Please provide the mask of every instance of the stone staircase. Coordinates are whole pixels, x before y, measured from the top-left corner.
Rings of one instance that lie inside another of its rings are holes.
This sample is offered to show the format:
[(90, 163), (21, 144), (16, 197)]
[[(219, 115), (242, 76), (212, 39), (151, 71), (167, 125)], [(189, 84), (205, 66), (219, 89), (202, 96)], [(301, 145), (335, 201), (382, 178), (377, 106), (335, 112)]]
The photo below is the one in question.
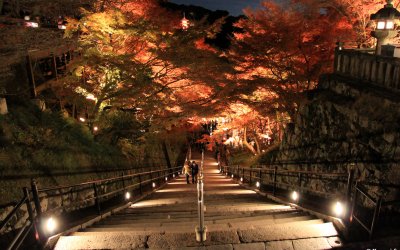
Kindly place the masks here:
[(207, 227), (207, 240), (202, 243), (196, 242), (195, 228), (198, 224), (197, 205), (197, 184), (187, 184), (183, 176), (172, 181), (143, 200), (133, 204), (128, 208), (112, 215), (84, 230), (60, 237), (54, 249), (142, 249), (146, 248), (155, 249), (326, 249), (341, 246), (341, 241), (332, 223), (327, 223), (297, 209), (268, 200), (251, 190), (244, 189), (229, 178), (219, 174), (215, 160), (206, 156), (204, 169), (205, 177), (205, 223)]

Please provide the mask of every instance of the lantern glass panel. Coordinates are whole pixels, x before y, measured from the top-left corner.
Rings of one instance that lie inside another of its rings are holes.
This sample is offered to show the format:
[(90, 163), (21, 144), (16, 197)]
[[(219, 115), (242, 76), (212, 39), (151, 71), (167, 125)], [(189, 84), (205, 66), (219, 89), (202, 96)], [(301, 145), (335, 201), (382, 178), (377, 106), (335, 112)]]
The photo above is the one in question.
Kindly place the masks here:
[(377, 29), (380, 30), (385, 29), (385, 21), (378, 21), (377, 25)]
[(386, 21), (386, 29), (394, 29), (394, 22), (390, 20)]

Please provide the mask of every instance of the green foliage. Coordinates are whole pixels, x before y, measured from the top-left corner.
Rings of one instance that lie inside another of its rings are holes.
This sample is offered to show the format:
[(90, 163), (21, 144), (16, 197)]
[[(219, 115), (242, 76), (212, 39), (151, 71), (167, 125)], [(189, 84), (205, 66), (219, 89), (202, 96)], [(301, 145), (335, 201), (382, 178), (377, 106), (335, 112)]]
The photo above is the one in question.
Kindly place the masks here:
[(48, 172), (50, 170), (71, 170), (83, 167), (98, 168), (98, 167), (119, 166), (123, 168), (125, 160), (123, 156), (117, 148), (102, 144), (95, 141), (87, 126), (80, 124), (69, 118), (64, 118), (61, 113), (42, 112), (30, 104), (25, 104), (16, 106), (9, 106), (10, 113), (0, 119), (0, 127), (2, 143), (4, 146), (0, 152), (8, 157), (0, 157), (0, 165), (3, 171), (13, 168), (28, 169)]
[(238, 151), (232, 152), (231, 156), (229, 159), (229, 164), (232, 165), (238, 165), (246, 167), (249, 167), (253, 165), (257, 164), (257, 157), (250, 153), (249, 151), (245, 150), (243, 151)]
[(258, 164), (270, 164), (276, 157), (279, 152), (279, 147), (276, 147), (271, 150), (260, 155), (258, 159)]
[(127, 111), (111, 110), (102, 113), (99, 119), (98, 123), (101, 128), (98, 138), (111, 144), (116, 145), (120, 139), (124, 139), (134, 144), (138, 144), (143, 142), (143, 136), (148, 128), (150, 123), (146, 120), (142, 121), (137, 120), (135, 112)]

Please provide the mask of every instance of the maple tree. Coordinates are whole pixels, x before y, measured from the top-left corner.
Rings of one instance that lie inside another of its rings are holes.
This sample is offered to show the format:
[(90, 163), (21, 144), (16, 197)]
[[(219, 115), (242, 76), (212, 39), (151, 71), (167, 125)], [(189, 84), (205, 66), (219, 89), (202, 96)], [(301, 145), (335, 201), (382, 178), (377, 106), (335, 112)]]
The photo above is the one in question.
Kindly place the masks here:
[[(71, 67), (73, 73), (64, 79), (65, 92), (73, 93), (90, 99), (87, 111), (91, 123), (98, 121), (105, 109), (123, 110), (135, 113), (134, 119), (151, 123), (151, 131), (155, 132), (165, 128), (169, 129), (179, 123), (185, 123), (184, 119), (203, 110), (212, 110), (215, 93), (215, 86), (224, 80), (222, 66), (229, 68), (225, 58), (204, 42), (205, 38), (213, 36), (217, 31), (222, 21), (209, 25), (205, 19), (198, 21), (194, 27), (186, 31), (182, 30), (179, 25), (179, 16), (168, 12), (157, 5), (155, 1), (137, 1), (120, 2), (114, 1), (101, 2), (103, 11), (90, 12), (85, 10), (80, 20), (68, 19), (67, 36), (78, 35), (78, 45), (83, 55)], [(157, 14), (157, 19), (152, 15)]]
[(319, 8), (312, 8), (312, 6), (304, 5), (300, 8), (293, 3), (285, 7), (280, 6), (272, 1), (263, 1), (263, 9), (245, 11), (247, 18), (239, 21), (236, 25), (241, 28), (243, 32), (235, 34), (234, 46), (231, 51), (231, 55), (236, 65), (238, 81), (235, 85), (235, 93), (241, 92), (239, 100), (257, 109), (261, 114), (273, 110), (280, 112), (287, 112), (293, 119), (297, 108), (303, 97), (303, 92), (314, 88), (321, 74), (330, 70), (337, 36), (351, 33), (348, 27), (339, 26), (340, 22), (332, 16), (321, 13)]
[[(329, 15), (341, 18), (340, 25), (345, 26), (351, 26), (354, 31), (354, 36), (346, 37), (337, 36), (337, 39), (351, 46), (362, 48), (370, 48), (374, 46), (375, 40), (370, 36), (371, 32), (374, 28), (374, 22), (370, 20), (371, 14), (375, 13), (385, 5), (385, 1), (364, 0), (356, 0), (352, 1), (344, 0), (299, 0), (299, 2), (305, 3), (308, 5), (316, 6)], [(399, 5), (400, 1), (392, 1), (395, 7)]]

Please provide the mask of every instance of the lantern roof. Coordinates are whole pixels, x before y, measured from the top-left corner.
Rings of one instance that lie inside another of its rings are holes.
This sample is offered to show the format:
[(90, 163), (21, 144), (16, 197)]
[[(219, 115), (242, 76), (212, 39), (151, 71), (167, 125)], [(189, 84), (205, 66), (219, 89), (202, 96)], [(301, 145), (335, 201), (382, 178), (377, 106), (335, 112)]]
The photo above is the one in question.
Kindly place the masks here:
[(397, 9), (393, 7), (392, 0), (387, 0), (387, 4), (384, 5), (384, 8), (383, 8), (379, 10), (374, 14), (371, 14), (370, 20), (388, 19), (400, 19), (400, 13)]

